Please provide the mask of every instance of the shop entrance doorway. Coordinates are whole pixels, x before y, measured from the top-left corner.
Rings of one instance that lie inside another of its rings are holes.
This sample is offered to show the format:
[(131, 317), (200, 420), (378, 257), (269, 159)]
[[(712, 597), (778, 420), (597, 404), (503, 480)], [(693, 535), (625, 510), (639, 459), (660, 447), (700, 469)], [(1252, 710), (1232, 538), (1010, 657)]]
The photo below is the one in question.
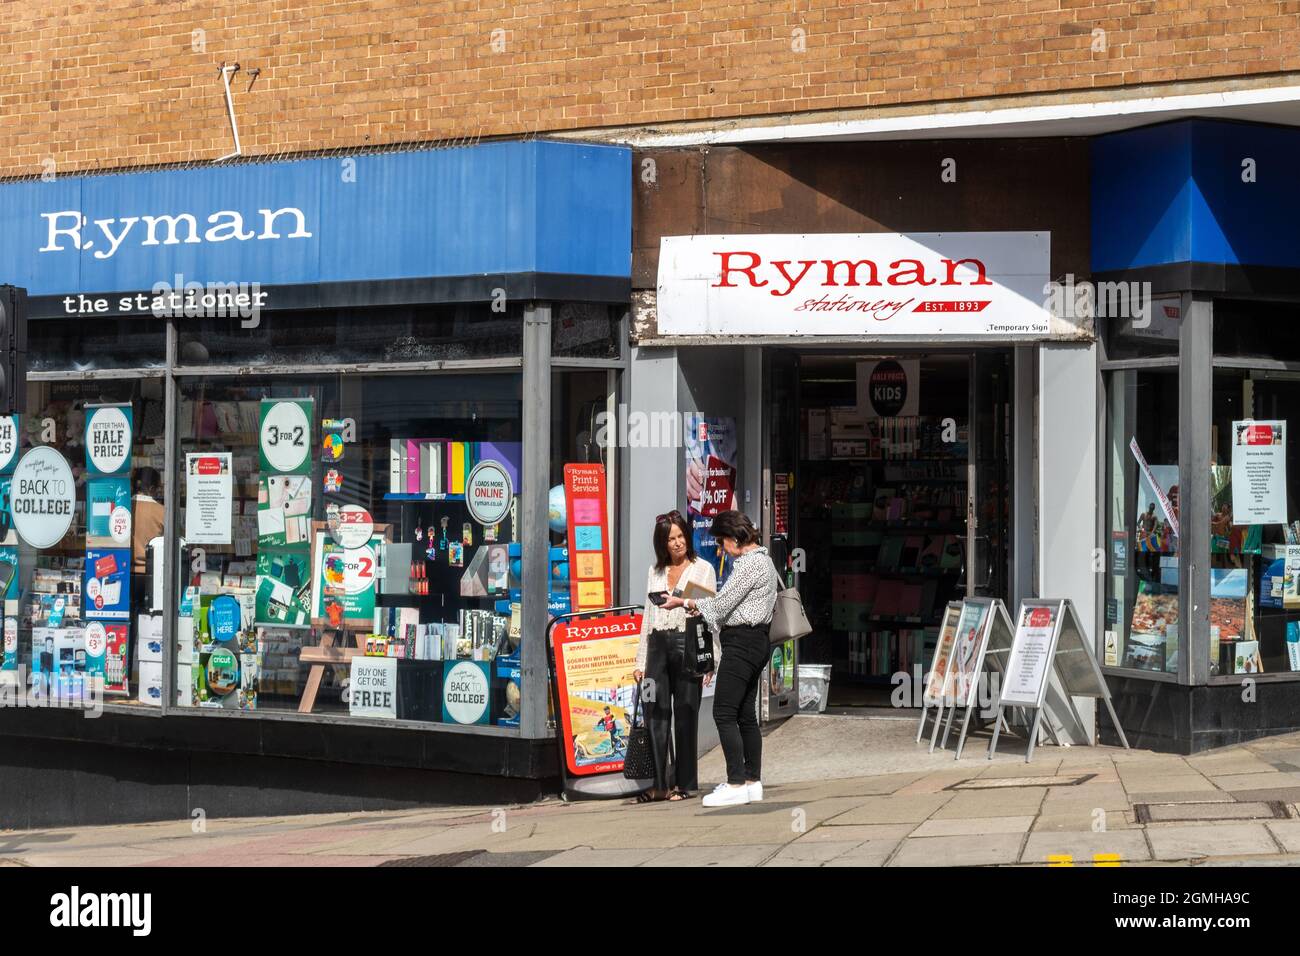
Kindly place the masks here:
[(798, 643), (798, 663), (830, 666), (826, 713), (867, 714), (919, 705), (922, 675), (928, 670), (945, 604), (969, 595), (1009, 598), (1012, 432), (1011, 352), (1007, 349), (854, 352), (771, 348), (765, 353), (765, 369), (764, 530), (775, 560), (785, 561), (801, 593), (815, 632)]

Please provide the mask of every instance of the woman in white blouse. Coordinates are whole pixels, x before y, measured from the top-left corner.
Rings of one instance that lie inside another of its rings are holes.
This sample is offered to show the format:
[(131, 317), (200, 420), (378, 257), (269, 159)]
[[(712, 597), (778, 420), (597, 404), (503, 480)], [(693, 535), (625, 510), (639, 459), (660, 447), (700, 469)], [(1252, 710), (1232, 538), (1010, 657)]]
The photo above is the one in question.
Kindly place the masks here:
[[(669, 609), (646, 603), (634, 675), (639, 684), (644, 679), (642, 704), (655, 750), (657, 774), (654, 788), (642, 796), (642, 800), (681, 800), (691, 796), (698, 787), (697, 758), (698, 714), (702, 693), (702, 679), (687, 671), (685, 662), (686, 612), (680, 607)], [(716, 589), (716, 574), (713, 566), (695, 554), (687, 521), (677, 510), (658, 516), (652, 540), (657, 561), (648, 572), (647, 593), (681, 594), (689, 584), (695, 584), (712, 594)], [(675, 747), (671, 786), (668, 768), (668, 737), (671, 724)], [(714, 635), (715, 662), (721, 653)], [(712, 682), (711, 673), (703, 681)]]

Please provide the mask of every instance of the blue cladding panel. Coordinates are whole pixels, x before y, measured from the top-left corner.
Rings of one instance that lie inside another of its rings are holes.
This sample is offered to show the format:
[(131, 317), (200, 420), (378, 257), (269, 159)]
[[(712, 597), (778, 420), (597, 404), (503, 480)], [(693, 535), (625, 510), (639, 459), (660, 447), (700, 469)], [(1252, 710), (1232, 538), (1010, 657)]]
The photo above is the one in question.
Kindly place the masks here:
[(1096, 138), (1091, 148), (1091, 195), (1092, 215), (1091, 258), (1093, 272), (1185, 261), (1192, 251), (1192, 238), (1189, 212), (1192, 196), (1190, 132), (1181, 124), (1169, 124)]
[[(1295, 183), (1295, 157), (1300, 156), (1300, 131), (1294, 129), (1203, 120), (1188, 120), (1098, 137), (1092, 145), (1092, 270), (1105, 271), (1189, 262), (1300, 268), (1300, 190)], [(1243, 182), (1243, 159), (1255, 160), (1255, 182)]]
[[(538, 272), (574, 273), (577, 267), (603, 270), (594, 274), (630, 276), (630, 262), (632, 163), (630, 150), (580, 146), (561, 149), (544, 148), (538, 157), (537, 242)], [(622, 184), (621, 189), (612, 187), (598, 188), (600, 184)]]
[[(187, 281), (260, 282), (266, 285), (540, 272), (629, 277), (631, 260), (630, 151), (621, 148), (547, 142), (507, 142), (455, 149), (65, 179), (0, 186), (0, 280), (26, 286), (32, 295), (148, 289), (180, 272)], [(192, 214), (197, 226), (192, 243), (188, 221), (181, 220), (175, 243), (167, 244), (168, 225), (159, 222), (151, 245), (144, 216)], [(300, 209), (308, 236), (294, 236), (297, 214), (282, 214), (268, 231), (261, 211)], [(77, 212), (86, 218), (78, 233), (82, 249), (70, 235), (49, 236), (52, 226), (75, 229)], [(237, 224), (230, 212), (241, 216), (244, 239), (229, 238)], [(96, 219), (122, 241), (116, 250)]]
[[(1300, 267), (1300, 137), (1300, 129), (1232, 123), (1198, 122), (1193, 124), (1194, 178), (1204, 201), (1193, 208), (1194, 261), (1267, 266)], [(1254, 159), (1255, 182), (1243, 182), (1243, 160)]]

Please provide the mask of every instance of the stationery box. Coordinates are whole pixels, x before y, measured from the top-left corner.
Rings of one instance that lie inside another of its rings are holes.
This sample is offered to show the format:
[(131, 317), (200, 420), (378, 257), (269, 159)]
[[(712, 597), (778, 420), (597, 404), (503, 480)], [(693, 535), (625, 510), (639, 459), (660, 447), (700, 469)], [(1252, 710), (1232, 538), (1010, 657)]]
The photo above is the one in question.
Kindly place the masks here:
[[(137, 616), (137, 659), (142, 662), (162, 662), (162, 616), (141, 614)], [(188, 622), (191, 628), (190, 634), (192, 643), (193, 618), (179, 618), (178, 622)], [(178, 626), (178, 639), (183, 631)]]
[(188, 664), (180, 664), (177, 668), (177, 680), (176, 689), (177, 699), (176, 703), (180, 706), (192, 707), (194, 703), (193, 698), (193, 679), (192, 666)]
[[(189, 617), (182, 617), (177, 619), (177, 663), (186, 665), (194, 663), (194, 619)], [(147, 659), (162, 659), (151, 657)]]
[(162, 698), (162, 661), (141, 661), (139, 665), (139, 676), (138, 699), (142, 704), (153, 706), (161, 706)]

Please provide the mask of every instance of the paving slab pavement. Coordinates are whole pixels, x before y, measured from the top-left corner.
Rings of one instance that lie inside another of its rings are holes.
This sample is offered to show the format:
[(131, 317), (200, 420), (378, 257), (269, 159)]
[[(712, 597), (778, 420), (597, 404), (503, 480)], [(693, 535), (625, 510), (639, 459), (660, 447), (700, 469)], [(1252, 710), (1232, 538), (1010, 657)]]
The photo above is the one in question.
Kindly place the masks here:
[[(800, 717), (771, 732), (765, 742), (766, 800), (743, 807), (706, 809), (699, 800), (642, 805), (627, 800), (566, 803), (554, 798), (516, 807), (451, 806), (368, 813), (340, 813), (268, 818), (185, 820), (129, 825), (0, 832), (0, 866), (373, 866), (377, 865), (550, 866), (590, 863), (618, 866), (944, 866), (1044, 865), (1051, 858), (1069, 857), (1076, 866), (1092, 865), (1098, 853), (1123, 865), (1300, 864), (1300, 734), (1243, 744), (1191, 757), (1101, 747), (1039, 748), (1031, 765), (1013, 753), (989, 763), (978, 745), (962, 761), (915, 743), (915, 722), (851, 717)], [(700, 773), (706, 787), (718, 774)]]

